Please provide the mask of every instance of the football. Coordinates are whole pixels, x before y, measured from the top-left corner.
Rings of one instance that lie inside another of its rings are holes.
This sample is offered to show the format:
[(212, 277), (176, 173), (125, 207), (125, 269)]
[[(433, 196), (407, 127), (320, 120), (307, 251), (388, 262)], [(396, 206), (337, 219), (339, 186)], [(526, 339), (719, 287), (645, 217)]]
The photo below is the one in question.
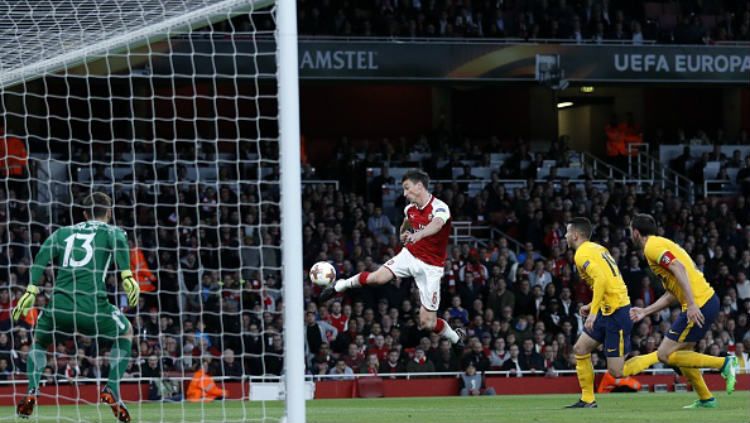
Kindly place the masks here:
[(325, 286), (329, 284), (334, 282), (336, 278), (336, 272), (334, 267), (329, 262), (321, 261), (314, 264), (310, 269), (309, 274), (309, 278), (313, 283), (318, 285)]

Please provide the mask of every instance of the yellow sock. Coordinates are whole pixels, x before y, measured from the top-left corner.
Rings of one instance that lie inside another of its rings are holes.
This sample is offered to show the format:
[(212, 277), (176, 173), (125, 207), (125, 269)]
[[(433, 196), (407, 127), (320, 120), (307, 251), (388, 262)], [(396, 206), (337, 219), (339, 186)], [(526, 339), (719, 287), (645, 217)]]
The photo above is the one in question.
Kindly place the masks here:
[(585, 402), (590, 403), (595, 400), (594, 393), (594, 371), (590, 353), (585, 355), (576, 355), (576, 370), (582, 393), (581, 400)]
[(706, 384), (704, 379), (700, 370), (696, 368), (691, 368), (681, 367), (680, 370), (682, 373), (689, 381), (700, 400), (707, 400), (713, 397)]
[(657, 352), (652, 352), (652, 353), (636, 356), (628, 360), (624, 363), (623, 370), (623, 377), (632, 376), (640, 373), (644, 370), (655, 364), (659, 361), (658, 359)]
[(702, 354), (696, 352), (683, 350), (674, 352), (668, 357), (668, 364), (676, 367), (705, 368), (721, 369), (725, 362), (725, 358)]

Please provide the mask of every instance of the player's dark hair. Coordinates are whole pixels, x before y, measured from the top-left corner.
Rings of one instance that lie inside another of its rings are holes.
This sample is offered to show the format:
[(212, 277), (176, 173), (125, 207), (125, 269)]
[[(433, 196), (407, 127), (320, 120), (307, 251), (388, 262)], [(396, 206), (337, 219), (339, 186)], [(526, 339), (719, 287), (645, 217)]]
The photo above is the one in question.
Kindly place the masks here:
[(569, 223), (575, 231), (582, 235), (585, 239), (590, 239), (593, 231), (591, 222), (588, 218), (584, 217), (574, 217)]
[(638, 230), (641, 236), (648, 236), (653, 235), (657, 233), (657, 225), (655, 219), (651, 215), (647, 214), (636, 214), (632, 219), (631, 224), (632, 228)]
[(84, 210), (88, 213), (90, 217), (97, 218), (105, 217), (107, 210), (112, 208), (112, 202), (110, 198), (107, 194), (100, 192), (94, 192), (86, 197), (84, 201)]
[(428, 174), (421, 170), (417, 169), (413, 169), (408, 171), (404, 174), (402, 179), (402, 183), (408, 180), (415, 184), (418, 182), (421, 182), (423, 186), (427, 189), (429, 186), (430, 179)]

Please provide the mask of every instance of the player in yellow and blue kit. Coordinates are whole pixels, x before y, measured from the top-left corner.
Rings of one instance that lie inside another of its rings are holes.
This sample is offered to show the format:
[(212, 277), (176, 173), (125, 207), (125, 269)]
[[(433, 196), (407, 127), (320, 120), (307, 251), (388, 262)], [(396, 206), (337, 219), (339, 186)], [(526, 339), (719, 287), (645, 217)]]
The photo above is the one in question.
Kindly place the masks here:
[(593, 298), (590, 304), (581, 307), (580, 312), (582, 317), (586, 317), (583, 332), (573, 347), (576, 358), (576, 370), (582, 392), (581, 400), (566, 408), (597, 408), (594, 396), (594, 373), (590, 353), (604, 343), (608, 370), (614, 377), (622, 377), (625, 356), (630, 352), (630, 336), (633, 324), (630, 318), (630, 301), (625, 283), (614, 259), (606, 248), (590, 241), (592, 226), (588, 218), (576, 217), (567, 225), (566, 240), (569, 246), (575, 250), (575, 263), (581, 277), (593, 289)]
[(718, 369), (726, 380), (726, 390), (730, 395), (734, 390), (736, 379), (736, 356), (718, 357), (694, 352), (695, 344), (703, 338), (718, 314), (720, 306), (719, 300), (713, 289), (684, 249), (672, 241), (656, 235), (657, 227), (653, 217), (646, 214), (636, 214), (632, 220), (631, 231), (634, 244), (643, 251), (650, 268), (658, 276), (667, 292), (655, 302), (646, 308), (633, 307), (630, 312), (632, 321), (638, 321), (678, 301), (681, 305), (682, 311), (665, 336), (657, 352), (633, 358), (625, 364), (624, 375), (634, 375), (658, 361), (680, 369), (681, 374), (687, 377), (700, 399), (685, 408), (716, 408), (716, 402), (707, 387), (699, 369), (704, 368)]

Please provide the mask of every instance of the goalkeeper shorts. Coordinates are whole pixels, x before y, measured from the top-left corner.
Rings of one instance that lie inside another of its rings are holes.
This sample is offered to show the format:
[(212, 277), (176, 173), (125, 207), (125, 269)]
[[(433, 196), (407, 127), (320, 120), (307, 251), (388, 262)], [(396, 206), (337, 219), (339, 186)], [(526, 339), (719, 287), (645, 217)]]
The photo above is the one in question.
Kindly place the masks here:
[(97, 308), (97, 311), (88, 313), (84, 310), (70, 310), (58, 308), (53, 310), (48, 307), (43, 309), (38, 319), (34, 332), (35, 341), (44, 347), (55, 341), (54, 336), (59, 335), (69, 336), (82, 335), (107, 339), (113, 341), (126, 333), (132, 327), (130, 323), (117, 307), (108, 303)]

